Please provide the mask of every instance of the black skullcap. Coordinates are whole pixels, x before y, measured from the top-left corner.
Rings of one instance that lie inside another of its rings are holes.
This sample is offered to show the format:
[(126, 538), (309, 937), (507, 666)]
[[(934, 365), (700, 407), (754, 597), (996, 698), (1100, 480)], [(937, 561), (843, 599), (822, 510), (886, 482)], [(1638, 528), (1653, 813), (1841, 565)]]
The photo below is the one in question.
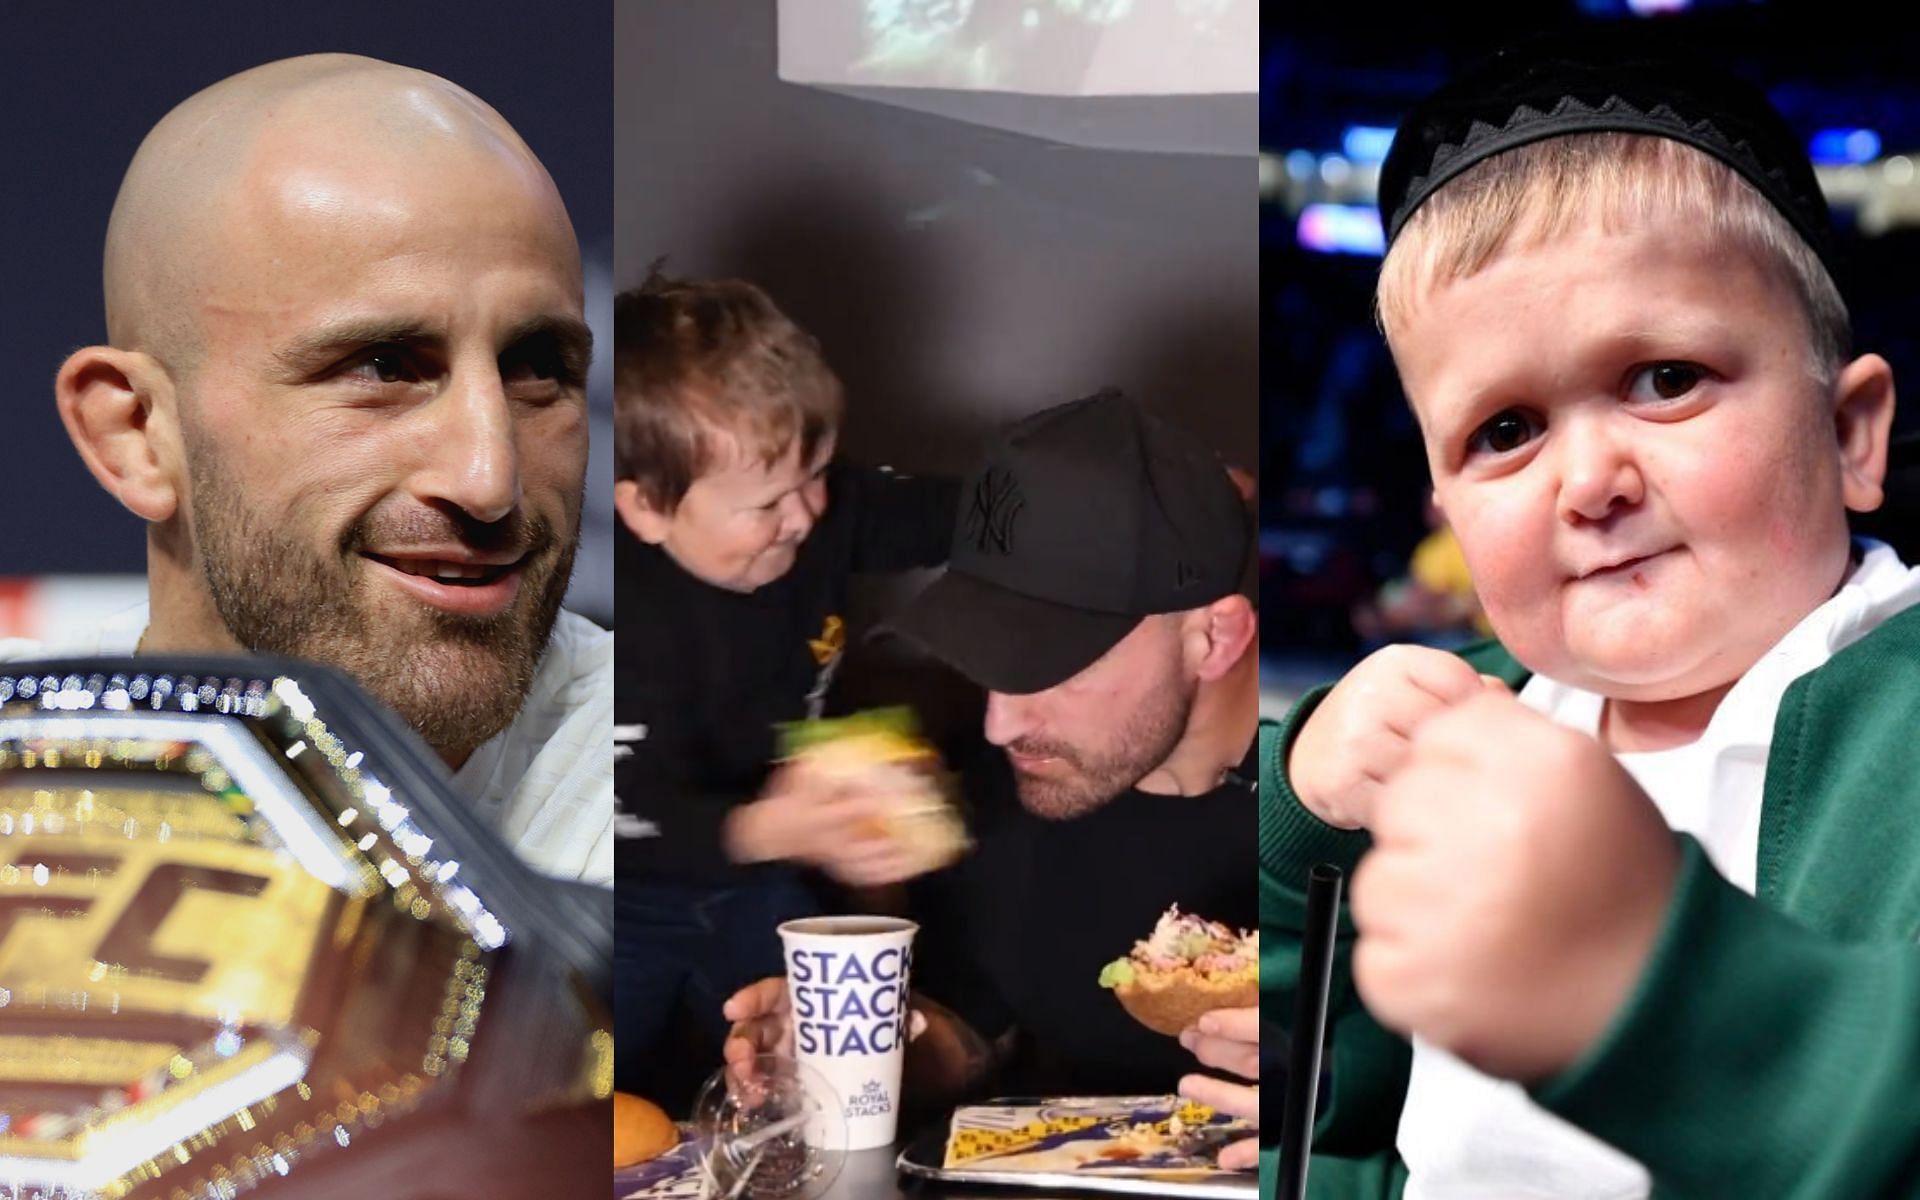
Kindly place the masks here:
[(1761, 90), (1682, 49), (1656, 25), (1616, 32), (1594, 29), (1550, 35), (1515, 45), (1459, 75), (1420, 103), (1403, 119), (1380, 173), (1378, 204), (1389, 245), (1424, 201), (1468, 168), (1498, 153), (1552, 137), (1589, 132), (1630, 132), (1669, 138), (1697, 148), (1733, 168), (1777, 208), (1835, 274), (1830, 213), (1802, 144)]

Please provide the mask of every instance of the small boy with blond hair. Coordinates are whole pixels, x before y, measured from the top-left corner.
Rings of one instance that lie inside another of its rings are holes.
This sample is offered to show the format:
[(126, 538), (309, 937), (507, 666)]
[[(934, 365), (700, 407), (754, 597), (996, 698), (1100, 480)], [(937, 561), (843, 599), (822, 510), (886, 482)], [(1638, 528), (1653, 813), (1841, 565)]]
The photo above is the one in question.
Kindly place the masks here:
[(1902, 1196), (1920, 1192), (1920, 822), (1920, 575), (1883, 544), (1850, 536), (1846, 513), (1878, 507), (1895, 399), (1891, 368), (1877, 355), (1851, 356), (1848, 315), (1832, 276), (1827, 211), (1803, 149), (1760, 93), (1704, 64), (1591, 34), (1514, 49), (1447, 85), (1408, 115), (1382, 172), (1380, 205), (1391, 240), (1379, 283), (1379, 316), (1425, 441), (1437, 501), (1457, 535), (1498, 640), (1454, 655), (1407, 645), (1380, 650), (1262, 733), (1263, 996), (1283, 1021), (1292, 1014), (1307, 869), (1320, 860), (1355, 868), (1336, 979), (1309, 1194), (1429, 1197)]
[[(620, 1086), (682, 1106), (691, 1096), (659, 1082), (659, 1064), (674, 1046), (703, 1075), (725, 1036), (721, 1002), (745, 983), (783, 969), (775, 926), (818, 909), (806, 867), (855, 887), (895, 882), (920, 869), (915, 850), (890, 833), (884, 801), (869, 790), (829, 789), (807, 772), (776, 768), (778, 727), (821, 715), (849, 642), (847, 601), (853, 574), (937, 565), (945, 560), (956, 514), (958, 482), (847, 465), (834, 458), (846, 406), (842, 387), (816, 342), (752, 283), (674, 280), (656, 270), (641, 288), (617, 297), (615, 350), (616, 568), (620, 599), (616, 646), (616, 838)], [(692, 1029), (694, 1038), (666, 1036), (675, 1020)]]

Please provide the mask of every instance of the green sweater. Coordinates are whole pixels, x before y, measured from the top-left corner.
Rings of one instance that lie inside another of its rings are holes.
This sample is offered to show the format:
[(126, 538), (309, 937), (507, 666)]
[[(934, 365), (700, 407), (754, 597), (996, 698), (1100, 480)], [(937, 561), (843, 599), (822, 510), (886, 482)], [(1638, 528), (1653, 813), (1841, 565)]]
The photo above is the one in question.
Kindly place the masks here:
[[(1920, 865), (1920, 607), (1906, 609), (1789, 686), (1778, 711), (1765, 775), (1756, 896), (1748, 896), (1714, 872), (1698, 842), (1679, 834), (1685, 856), (1672, 901), (1647, 968), (1612, 1026), (1578, 1064), (1530, 1090), (1535, 1102), (1626, 1152), (1649, 1168), (1659, 1197), (1847, 1198), (1920, 1196)], [(1330, 1084), (1316, 1129), (1308, 1192), (1315, 1199), (1398, 1196), (1406, 1180), (1393, 1148), (1408, 1077), (1411, 1046), (1373, 1021), (1352, 989), (1347, 971), (1354, 930), (1343, 911), (1328, 1021)], [(1262, 1019), (1291, 1027), (1308, 869), (1323, 860), (1351, 869), (1369, 845), (1367, 836), (1323, 825), (1301, 806), (1286, 777), (1286, 759), (1296, 731), (1328, 689), (1307, 695), (1281, 722), (1262, 727), (1260, 744)], [(1463, 652), (1476, 668), (1519, 688), (1528, 674), (1496, 643)], [(1263, 1194), (1272, 1195), (1275, 1150), (1263, 1164)]]

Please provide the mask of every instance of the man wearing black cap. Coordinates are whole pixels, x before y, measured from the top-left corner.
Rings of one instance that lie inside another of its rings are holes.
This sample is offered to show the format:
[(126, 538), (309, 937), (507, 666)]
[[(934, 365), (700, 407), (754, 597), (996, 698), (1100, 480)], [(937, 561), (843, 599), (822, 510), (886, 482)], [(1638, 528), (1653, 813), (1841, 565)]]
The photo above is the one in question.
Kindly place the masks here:
[[(908, 1061), (922, 1094), (971, 1086), (997, 1061), (1002, 1089), (1037, 1094), (1163, 1092), (1195, 1063), (1180, 1043), (1139, 1026), (1097, 982), (1103, 964), (1124, 955), (1170, 905), (1242, 929), (1256, 923), (1253, 742), (1257, 717), (1257, 627), (1248, 587), (1252, 517), (1225, 466), (1195, 438), (1114, 391), (1039, 412), (1005, 431), (964, 486), (949, 568), (892, 626), (987, 690), (986, 751), (962, 768), (978, 850), (954, 868), (925, 880), (913, 898), (922, 929), (915, 955), (915, 986), (930, 1025)], [(777, 1015), (782, 999), (775, 980), (730, 1000), (726, 1014), (737, 1022)], [(729, 1045), (729, 1059), (780, 1037), (777, 1020), (749, 1026)]]

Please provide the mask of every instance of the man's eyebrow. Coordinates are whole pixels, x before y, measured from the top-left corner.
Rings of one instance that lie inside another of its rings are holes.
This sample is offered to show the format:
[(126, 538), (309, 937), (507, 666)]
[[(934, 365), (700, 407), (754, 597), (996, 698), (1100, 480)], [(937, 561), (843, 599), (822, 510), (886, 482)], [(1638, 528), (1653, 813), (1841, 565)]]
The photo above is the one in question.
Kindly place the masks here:
[(308, 370), (324, 365), (353, 350), (384, 343), (409, 344), (437, 344), (445, 340), (442, 332), (417, 321), (380, 318), (350, 318), (318, 328), (273, 351), (273, 359), (284, 368), (293, 371)]
[(502, 354), (529, 341), (542, 340), (553, 342), (582, 372), (590, 364), (594, 337), (586, 322), (568, 314), (548, 313), (535, 315), (519, 322), (509, 328), (503, 341)]
[[(273, 359), (287, 371), (308, 371), (328, 364), (356, 350), (385, 343), (404, 345), (445, 345), (445, 331), (425, 323), (406, 319), (372, 318), (348, 318), (305, 334), (273, 352)], [(582, 374), (591, 361), (593, 338), (590, 327), (583, 321), (566, 313), (532, 315), (508, 328), (501, 343), (501, 354), (533, 341), (544, 340), (553, 343)]]

